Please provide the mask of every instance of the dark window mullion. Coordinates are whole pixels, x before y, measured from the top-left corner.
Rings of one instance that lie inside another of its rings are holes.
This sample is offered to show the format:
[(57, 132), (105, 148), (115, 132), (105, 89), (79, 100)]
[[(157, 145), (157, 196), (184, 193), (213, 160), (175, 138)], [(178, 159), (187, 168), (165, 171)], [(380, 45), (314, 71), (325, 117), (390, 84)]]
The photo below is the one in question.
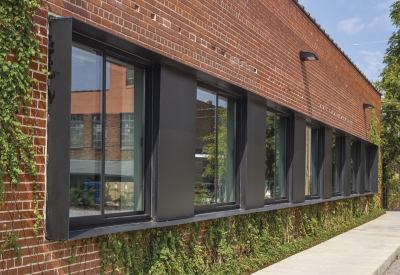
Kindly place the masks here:
[(101, 147), (101, 204), (100, 202), (101, 216), (103, 220), (104, 218), (105, 193), (105, 161), (106, 129), (106, 81), (107, 77), (106, 76), (107, 70), (106, 66), (107, 60), (106, 49), (105, 47), (103, 51), (102, 68), (102, 93), (101, 106), (102, 104), (101, 113), (101, 126), (102, 132), (101, 130), (102, 135), (101, 140), (102, 138)]
[(218, 132), (219, 124), (218, 126), (219, 120), (219, 96), (220, 95), (216, 94), (216, 100), (215, 119), (215, 135), (216, 133), (215, 140), (215, 176), (214, 191), (215, 203), (217, 206), (218, 194), (218, 190), (219, 186), (218, 179), (218, 160), (219, 162), (218, 155)]
[(277, 173), (277, 118), (275, 113), (274, 115), (274, 183), (271, 192), (272, 197), (276, 199), (276, 190), (278, 182)]

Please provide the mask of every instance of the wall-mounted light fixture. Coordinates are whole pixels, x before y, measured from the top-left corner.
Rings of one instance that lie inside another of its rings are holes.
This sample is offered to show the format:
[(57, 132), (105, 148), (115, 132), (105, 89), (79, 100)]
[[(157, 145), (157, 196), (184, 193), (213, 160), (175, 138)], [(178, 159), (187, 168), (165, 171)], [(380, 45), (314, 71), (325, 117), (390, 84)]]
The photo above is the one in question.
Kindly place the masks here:
[(364, 109), (372, 109), (375, 107), (371, 104), (364, 103), (363, 106)]
[(300, 59), (303, 61), (310, 61), (319, 60), (318, 56), (316, 54), (309, 52), (305, 52), (301, 51), (300, 54)]

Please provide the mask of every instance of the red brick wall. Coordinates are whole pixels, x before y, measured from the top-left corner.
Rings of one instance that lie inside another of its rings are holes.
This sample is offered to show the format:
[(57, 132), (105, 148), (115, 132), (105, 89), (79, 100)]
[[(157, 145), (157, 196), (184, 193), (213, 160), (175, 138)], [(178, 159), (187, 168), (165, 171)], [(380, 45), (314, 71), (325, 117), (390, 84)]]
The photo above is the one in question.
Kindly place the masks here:
[[(41, 50), (44, 55), (42, 62), (47, 65), (47, 20), (49, 13), (68, 17), (72, 16), (140, 45), (237, 85), (328, 124), (366, 140), (370, 122), (370, 110), (363, 111), (362, 103), (373, 103), (376, 109), (380, 110), (380, 98), (371, 86), (297, 5), (291, 0), (239, 0), (235, 1), (219, 0), (210, 1), (188, 0), (44, 0), (43, 7), (36, 17), (38, 37), (41, 43)], [(4, 235), (7, 230), (13, 230), (19, 235), (23, 257), (21, 261), (15, 259), (13, 251), (6, 251), (0, 261), (0, 273), (5, 274), (98, 274), (100, 262), (97, 246), (89, 244), (87, 252), (81, 253), (82, 241), (62, 243), (45, 241), (42, 223), (39, 227), (39, 236), (33, 238), (34, 207), (32, 191), (33, 180), (21, 175), (21, 187), (16, 190), (7, 185), (6, 203), (0, 210), (1, 223), (0, 234)], [(45, 193), (46, 97), (46, 76), (40, 72), (39, 63), (31, 64), (31, 72), (38, 82), (33, 92), (35, 100), (29, 109), (35, 126), (35, 149), (37, 157), (39, 175), (39, 209), (43, 214)], [(299, 62), (299, 50), (312, 51), (321, 59), (315, 62)], [(71, 264), (69, 260), (74, 245), (78, 246), (76, 262)], [(19, 219), (23, 214), (27, 219)]]

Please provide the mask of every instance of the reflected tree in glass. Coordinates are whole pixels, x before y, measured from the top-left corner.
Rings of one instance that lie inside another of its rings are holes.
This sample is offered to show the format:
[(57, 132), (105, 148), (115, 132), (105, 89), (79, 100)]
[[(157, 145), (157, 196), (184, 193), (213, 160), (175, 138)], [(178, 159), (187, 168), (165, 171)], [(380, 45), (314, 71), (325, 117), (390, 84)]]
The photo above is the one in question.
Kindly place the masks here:
[(266, 147), (265, 170), (265, 198), (268, 199), (272, 198), (277, 199), (286, 197), (286, 139), (287, 119), (271, 113), (267, 113), (266, 120)]
[[(196, 205), (216, 203), (227, 203), (235, 201), (234, 172), (234, 158), (235, 152), (234, 148), (235, 140), (235, 105), (234, 101), (200, 90), (198, 93), (198, 98), (196, 120), (196, 167), (197, 167), (202, 156), (202, 170), (196, 168), (195, 201)], [(202, 103), (199, 99), (212, 96), (212, 98)], [(198, 107), (202, 105), (204, 108)], [(213, 123), (210, 119), (214, 119)]]

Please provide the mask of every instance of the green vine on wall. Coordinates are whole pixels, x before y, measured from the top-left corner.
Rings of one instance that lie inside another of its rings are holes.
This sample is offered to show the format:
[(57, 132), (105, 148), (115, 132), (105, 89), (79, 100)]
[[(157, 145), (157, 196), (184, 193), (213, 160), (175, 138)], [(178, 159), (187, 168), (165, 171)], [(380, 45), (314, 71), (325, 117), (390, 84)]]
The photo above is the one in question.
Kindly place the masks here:
[(376, 114), (375, 109), (371, 109), (371, 122), (370, 127), (368, 131), (368, 138), (371, 143), (373, 143), (378, 146), (378, 194), (374, 196), (374, 200), (377, 205), (380, 205), (380, 202), (382, 194), (382, 165), (381, 154), (380, 150), (381, 140), (378, 128), (378, 120)]
[(375, 109), (372, 109), (371, 114), (371, 122), (370, 127), (368, 131), (368, 137), (369, 141), (373, 143), (378, 146), (380, 146), (380, 136), (378, 130), (378, 120), (375, 111)]
[[(24, 173), (36, 180), (37, 174), (33, 138), (34, 130), (32, 125), (28, 106), (33, 103), (32, 88), (37, 84), (37, 80), (33, 78), (29, 72), (29, 67), (32, 62), (42, 58), (36, 34), (36, 26), (34, 18), (37, 10), (40, 6), (42, 0), (1, 0), (0, 5), (0, 130), (0, 208), (4, 206), (6, 190), (5, 182), (9, 182), (11, 188), (10, 199), (15, 197), (14, 191), (19, 185), (20, 181), (19, 176)], [(11, 248), (17, 258), (21, 259), (21, 249), (18, 236), (14, 233), (13, 228), (7, 228), (5, 223), (2, 229), (8, 229), (2, 233), (0, 249), (0, 256), (4, 254), (5, 250)], [(34, 215), (38, 218), (35, 222), (34, 235), (38, 235), (38, 227), (43, 219), (38, 207), (37, 196), (38, 186), (35, 181), (34, 198)], [(21, 214), (21, 219), (26, 218)]]
[[(107, 235), (99, 237), (95, 242), (99, 248), (102, 268), (102, 273), (145, 274), (159, 275), (164, 274), (248, 274), (326, 240), (379, 216), (385, 212), (374, 202), (374, 196), (367, 196), (322, 203), (308, 206), (296, 207), (279, 210), (228, 217), (164, 228), (141, 230)], [(79, 256), (75, 254), (71, 258), (75, 260)]]
[[(33, 128), (29, 118), (29, 112), (27, 104), (31, 104), (33, 100), (32, 93), (32, 89), (36, 81), (29, 73), (29, 66), (33, 60), (42, 58), (39, 47), (39, 42), (36, 38), (36, 27), (34, 19), (36, 11), (40, 6), (41, 0), (2, 0), (0, 6), (0, 110), (1, 110), (0, 121), (0, 204), (4, 204), (5, 189), (4, 182), (5, 178), (17, 187), (19, 184), (19, 175), (24, 172), (32, 177), (37, 175), (34, 149), (33, 146)], [(25, 171), (22, 170), (21, 164), (24, 164)]]

